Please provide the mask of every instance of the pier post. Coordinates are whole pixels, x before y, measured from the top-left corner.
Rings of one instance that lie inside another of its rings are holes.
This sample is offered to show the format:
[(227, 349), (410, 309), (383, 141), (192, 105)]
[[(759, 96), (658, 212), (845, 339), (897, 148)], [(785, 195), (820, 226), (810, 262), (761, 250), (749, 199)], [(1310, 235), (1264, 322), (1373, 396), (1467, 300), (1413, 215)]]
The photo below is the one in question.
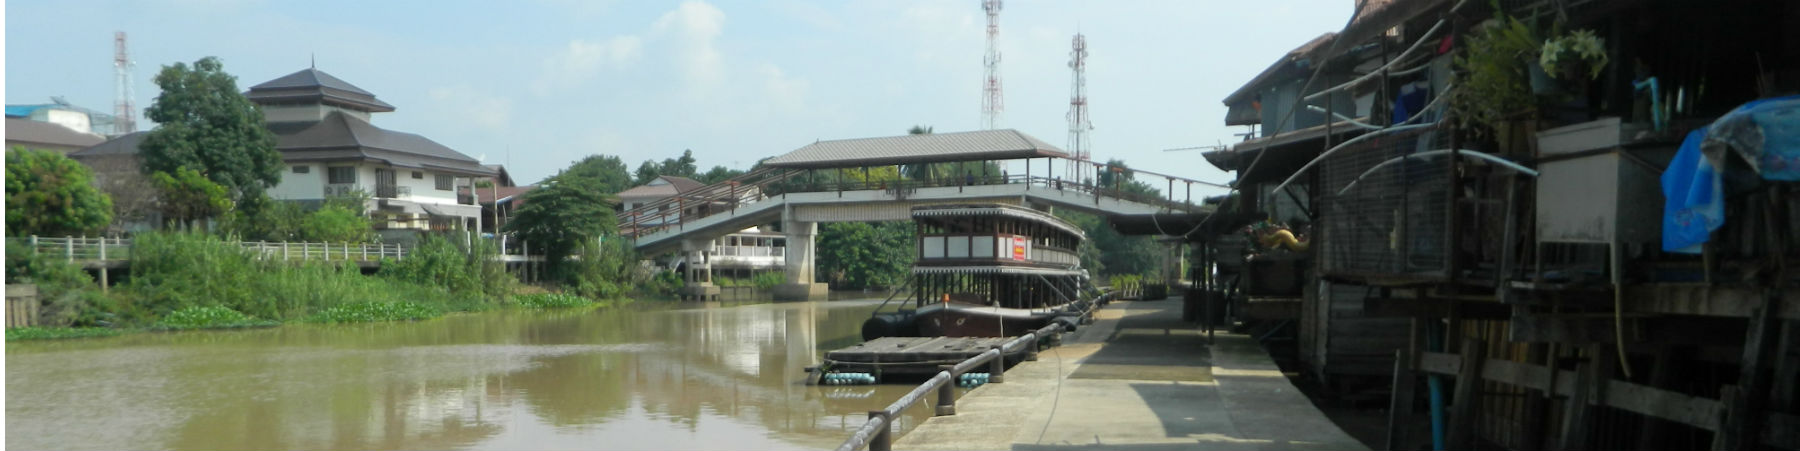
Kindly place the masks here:
[(786, 236), (785, 263), (786, 283), (776, 287), (774, 295), (777, 300), (794, 301), (825, 300), (828, 296), (828, 285), (814, 281), (815, 254), (815, 240), (817, 232), (817, 223), (797, 220), (793, 219), (793, 211), (788, 211), (783, 221), (783, 231)]
[(887, 412), (882, 410), (868, 411), (868, 417), (872, 420), (878, 417), (883, 419), (884, 426), (876, 432), (869, 442), (868, 447), (870, 451), (891, 451), (891, 431), (893, 427), (891, 415)]
[(1025, 351), (1024, 361), (1038, 361), (1039, 342), (1038, 344), (1039, 338), (1035, 332), (1027, 334), (1031, 338), (1024, 343), (1022, 343), (1026, 346)]
[(989, 364), (989, 383), (1004, 383), (1004, 372), (1005, 358), (1004, 351), (1001, 346), (995, 344), (992, 348), (996, 354)]
[(955, 389), (960, 375), (954, 371), (954, 365), (940, 365), (938, 369), (950, 375), (949, 380), (940, 385), (938, 389), (938, 397), (935, 409), (936, 416), (952, 416), (956, 414), (955, 403)]

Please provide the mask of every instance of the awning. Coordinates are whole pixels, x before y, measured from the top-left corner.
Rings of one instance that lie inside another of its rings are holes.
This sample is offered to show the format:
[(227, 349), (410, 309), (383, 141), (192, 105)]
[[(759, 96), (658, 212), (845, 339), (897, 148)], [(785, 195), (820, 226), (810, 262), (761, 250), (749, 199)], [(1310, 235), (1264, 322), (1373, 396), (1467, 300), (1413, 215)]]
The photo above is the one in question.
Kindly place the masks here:
[(425, 212), (433, 216), (474, 217), (478, 217), (481, 213), (481, 208), (477, 206), (467, 205), (427, 204), (420, 204)]
[(915, 266), (911, 272), (916, 275), (945, 274), (987, 274), (1053, 276), (1078, 276), (1082, 274), (1080, 270), (1015, 266), (992, 265), (984, 266)]

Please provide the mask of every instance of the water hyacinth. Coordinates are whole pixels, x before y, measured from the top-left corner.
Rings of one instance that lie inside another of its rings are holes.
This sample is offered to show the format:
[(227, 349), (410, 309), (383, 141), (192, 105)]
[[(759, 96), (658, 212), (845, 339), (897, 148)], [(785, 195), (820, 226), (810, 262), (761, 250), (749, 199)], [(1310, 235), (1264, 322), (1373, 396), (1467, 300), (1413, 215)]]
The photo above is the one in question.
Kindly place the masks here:
[(398, 301), (396, 302), (367, 302), (342, 304), (324, 310), (307, 318), (308, 322), (325, 323), (358, 323), (392, 321), (406, 321), (430, 319), (442, 315), (441, 311), (428, 305), (412, 302)]
[(519, 307), (536, 309), (559, 308), (568, 308), (594, 305), (593, 301), (583, 297), (568, 294), (556, 293), (539, 293), (513, 296), (514, 301)]
[(260, 320), (228, 308), (219, 306), (197, 306), (183, 308), (170, 313), (152, 327), (152, 329), (173, 330), (260, 327), (271, 327), (281, 324), (276, 321)]

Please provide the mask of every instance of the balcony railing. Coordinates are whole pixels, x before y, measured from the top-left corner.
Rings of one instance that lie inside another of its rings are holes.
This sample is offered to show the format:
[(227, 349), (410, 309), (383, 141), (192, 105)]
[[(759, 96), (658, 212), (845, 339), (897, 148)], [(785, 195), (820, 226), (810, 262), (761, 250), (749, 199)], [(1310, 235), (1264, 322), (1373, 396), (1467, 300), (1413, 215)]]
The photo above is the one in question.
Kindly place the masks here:
[(355, 183), (343, 183), (341, 184), (328, 184), (324, 186), (323, 195), (327, 197), (345, 196), (353, 193), (359, 189)]
[(714, 246), (712, 249), (713, 255), (723, 257), (785, 257), (785, 247), (753, 246)]
[(411, 197), (411, 191), (409, 186), (387, 185), (377, 185), (374, 197), (379, 198), (386, 198), (390, 199), (397, 198), (407, 198)]

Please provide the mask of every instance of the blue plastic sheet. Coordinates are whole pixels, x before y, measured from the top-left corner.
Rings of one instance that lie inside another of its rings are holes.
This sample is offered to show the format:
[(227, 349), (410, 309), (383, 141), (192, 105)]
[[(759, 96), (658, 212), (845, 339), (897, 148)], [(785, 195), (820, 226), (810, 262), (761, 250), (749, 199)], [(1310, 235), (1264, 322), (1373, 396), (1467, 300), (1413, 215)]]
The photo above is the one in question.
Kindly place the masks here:
[(1687, 253), (1698, 253), (1711, 232), (1724, 224), (1722, 185), (1718, 175), (1711, 162), (1702, 155), (1701, 145), (1707, 136), (1707, 128), (1702, 128), (1688, 133), (1670, 165), (1661, 176), (1661, 183), (1665, 197), (1665, 212), (1663, 220), (1663, 250), (1668, 252)]

